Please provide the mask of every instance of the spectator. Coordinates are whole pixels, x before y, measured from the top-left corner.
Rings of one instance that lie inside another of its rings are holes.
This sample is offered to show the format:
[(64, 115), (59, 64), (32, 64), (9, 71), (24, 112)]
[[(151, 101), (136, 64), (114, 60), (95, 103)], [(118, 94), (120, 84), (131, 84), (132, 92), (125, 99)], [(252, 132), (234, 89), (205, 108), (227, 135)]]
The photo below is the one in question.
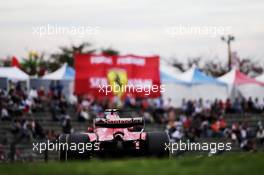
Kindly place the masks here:
[(78, 114), (78, 121), (83, 122), (90, 119), (89, 113), (88, 112), (86, 108), (81, 108), (81, 109)]
[(187, 112), (187, 104), (186, 99), (182, 99), (182, 101), (181, 108), (182, 112)]
[(168, 114), (168, 123), (166, 129), (167, 127), (167, 131), (170, 136), (171, 139), (175, 141), (176, 141), (180, 140), (183, 136), (182, 123), (179, 119), (176, 120), (175, 112), (172, 110), (170, 110)]
[(255, 112), (260, 113), (261, 113), (262, 109), (262, 105), (259, 100), (258, 98), (255, 98), (254, 104), (254, 108)]
[(206, 100), (204, 105), (204, 109), (203, 109), (205, 113), (209, 113), (211, 110), (211, 104), (209, 100)]
[(59, 97), (61, 97), (63, 90), (64, 87), (63, 86), (60, 81), (57, 81), (56, 88), (56, 95)]
[(221, 136), (220, 127), (220, 121), (217, 120), (213, 122), (211, 126), (212, 132), (212, 136), (215, 137), (220, 137)]
[(45, 134), (43, 129), (41, 125), (40, 126), (39, 122), (33, 120), (31, 123), (31, 127), (32, 133), (34, 138), (44, 139), (45, 138)]
[(164, 104), (164, 108), (165, 110), (169, 110), (169, 109), (173, 108), (172, 103), (172, 102), (171, 98), (168, 98), (166, 102)]
[(56, 140), (58, 136), (56, 134), (54, 130), (48, 130), (46, 136), (47, 134), (47, 139), (53, 141), (55, 141)]
[(247, 102), (248, 110), (249, 111), (254, 111), (254, 104), (251, 97), (250, 96)]
[(72, 132), (72, 128), (71, 121), (69, 116), (65, 117), (65, 118), (62, 124), (62, 129), (63, 133), (68, 134), (70, 134)]
[(233, 104), (233, 108), (232, 106), (233, 110), (231, 110), (235, 113), (242, 113), (243, 112), (241, 104), (238, 99), (239, 98), (236, 98)]
[(194, 108), (195, 106), (194, 112), (197, 114), (199, 114), (203, 112), (203, 103), (202, 99), (199, 99), (198, 103), (196, 100), (194, 103)]
[(260, 145), (264, 145), (264, 129), (263, 128), (259, 128), (257, 132), (256, 137)]
[(4, 147), (1, 143), (0, 145), (0, 160), (1, 162), (5, 161), (6, 157), (6, 155)]
[[(232, 109), (232, 105), (230, 100), (229, 97), (226, 101), (225, 106), (225, 112), (228, 113), (232, 113), (233, 112)], [(237, 100), (237, 99), (236, 98), (236, 100)]]
[(3, 107), (2, 106), (2, 110), (0, 107), (1, 111), (1, 117), (2, 121), (10, 121), (11, 120), (11, 116), (10, 116), (8, 111), (7, 108)]

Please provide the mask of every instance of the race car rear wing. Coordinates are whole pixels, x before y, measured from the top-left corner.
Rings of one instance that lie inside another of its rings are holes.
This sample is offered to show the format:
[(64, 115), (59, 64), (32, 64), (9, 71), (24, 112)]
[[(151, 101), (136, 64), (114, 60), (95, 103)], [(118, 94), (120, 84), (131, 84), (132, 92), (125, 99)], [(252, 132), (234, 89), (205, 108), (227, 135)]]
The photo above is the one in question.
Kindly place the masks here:
[(140, 125), (144, 125), (144, 121), (143, 118), (139, 117), (135, 118), (124, 118), (112, 119), (100, 118), (96, 118), (94, 121), (94, 125), (97, 127), (114, 128), (124, 128), (136, 126)]

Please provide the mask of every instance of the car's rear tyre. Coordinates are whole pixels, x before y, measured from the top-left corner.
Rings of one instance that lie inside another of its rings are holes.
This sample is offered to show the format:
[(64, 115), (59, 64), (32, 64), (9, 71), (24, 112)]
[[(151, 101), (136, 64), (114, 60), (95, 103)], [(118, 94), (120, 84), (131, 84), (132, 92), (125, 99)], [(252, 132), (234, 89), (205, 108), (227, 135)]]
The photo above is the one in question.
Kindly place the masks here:
[[(86, 149), (86, 144), (89, 144), (90, 142), (89, 137), (85, 134), (69, 134), (65, 135), (61, 135), (59, 139), (59, 143), (67, 143), (68, 145), (68, 149), (62, 149), (62, 145), (60, 145), (60, 154), (59, 158), (61, 161), (72, 160), (89, 160), (91, 155), (91, 151), (87, 150)], [(69, 148), (74, 148), (74, 150), (73, 150)], [(83, 145), (79, 146), (77, 146), (81, 144)]]
[(170, 155), (170, 151), (168, 149), (164, 149), (166, 148), (166, 143), (168, 146), (169, 142), (169, 137), (167, 133), (165, 132), (151, 132), (147, 133), (146, 141), (147, 145), (147, 156), (162, 157), (168, 157)]

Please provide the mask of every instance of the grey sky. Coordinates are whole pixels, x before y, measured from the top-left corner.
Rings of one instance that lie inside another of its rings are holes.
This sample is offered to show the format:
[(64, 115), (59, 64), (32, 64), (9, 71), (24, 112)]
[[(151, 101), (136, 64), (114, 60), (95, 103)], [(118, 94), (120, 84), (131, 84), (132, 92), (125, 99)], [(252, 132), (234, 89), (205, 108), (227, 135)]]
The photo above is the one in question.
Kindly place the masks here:
[[(195, 35), (184, 35), (172, 37), (166, 33), (166, 29), (180, 25), (193, 27), (202, 26), (214, 26), (231, 27), (231, 32), (237, 38), (233, 45), (233, 49), (236, 50), (241, 57), (251, 57), (257, 60), (264, 60), (264, 1), (258, 0), (186, 0), (182, 1), (176, 0), (100, 0), (93, 1), (89, 0), (47, 0), (43, 1), (29, 0), (9, 0), (1, 2), (0, 11), (0, 58), (4, 57), (8, 55), (16, 55), (19, 57), (25, 56), (29, 49), (50, 53), (55, 52), (58, 46), (85, 41), (91, 41), (96, 48), (108, 47), (111, 46), (121, 51), (122, 54), (130, 53), (147, 55), (150, 54), (158, 54), (164, 57), (176, 56), (181, 59), (191, 56), (202, 56), (206, 58), (213, 58), (217, 56), (224, 61), (226, 57), (226, 45), (220, 41), (219, 36), (213, 37), (206, 35), (199, 36)], [(82, 38), (75, 35), (58, 35), (44, 36), (40, 37), (33, 33), (33, 28), (48, 25), (66, 26), (82, 26), (99, 27), (99, 32), (95, 35), (86, 35)]]

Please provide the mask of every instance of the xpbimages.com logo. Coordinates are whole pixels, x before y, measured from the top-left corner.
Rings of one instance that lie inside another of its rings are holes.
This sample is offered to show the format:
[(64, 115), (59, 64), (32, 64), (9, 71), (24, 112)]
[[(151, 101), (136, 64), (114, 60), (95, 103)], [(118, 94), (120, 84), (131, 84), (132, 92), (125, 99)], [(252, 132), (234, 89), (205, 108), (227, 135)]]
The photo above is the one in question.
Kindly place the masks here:
[(36, 26), (32, 27), (32, 34), (33, 34), (39, 37), (46, 36), (53, 36), (57, 35), (58, 36), (69, 35), (76, 36), (82, 38), (86, 36), (96, 35), (100, 33), (100, 29), (102, 29), (98, 26), (63, 26), (56, 24), (48, 24), (46, 25)]
[(112, 94), (112, 93), (116, 95), (120, 95), (126, 93), (144, 93), (145, 96), (147, 96), (151, 94), (151, 93), (155, 93), (159, 92), (163, 93), (165, 90), (165, 89), (164, 85), (159, 85), (161, 86), (155, 85), (143, 86), (125, 85), (120, 85), (116, 83), (111, 84), (113, 85), (99, 85), (99, 93), (106, 95)]
[(54, 141), (47, 140), (46, 142), (40, 142), (34, 143), (32, 144), (33, 148), (33, 151), (40, 153), (42, 153), (45, 151), (59, 151), (63, 150), (68, 151), (78, 151), (78, 153), (83, 153), (86, 151), (98, 151), (99, 149), (99, 144), (98, 142), (92, 143), (81, 143), (83, 142), (76, 143), (70, 142), (72, 143), (63, 143), (56, 141), (58, 140)]
[(165, 150), (168, 150), (173, 154), (180, 151), (199, 151), (208, 152), (214, 154), (220, 151), (231, 151), (232, 147), (232, 143), (230, 142), (224, 143), (220, 142), (216, 143), (212, 142), (211, 143), (203, 142), (202, 143), (196, 142), (191, 142), (188, 140), (185, 142), (184, 142), (180, 140), (179, 142), (175, 142), (167, 143), (164, 144), (165, 148)]

